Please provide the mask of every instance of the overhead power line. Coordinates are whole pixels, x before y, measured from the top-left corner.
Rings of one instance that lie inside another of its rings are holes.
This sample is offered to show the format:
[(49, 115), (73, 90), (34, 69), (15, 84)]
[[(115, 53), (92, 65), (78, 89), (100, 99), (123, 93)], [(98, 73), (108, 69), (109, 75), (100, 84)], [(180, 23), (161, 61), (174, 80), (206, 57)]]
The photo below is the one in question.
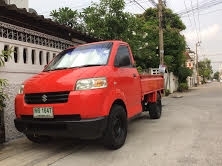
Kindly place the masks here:
[(145, 11), (147, 10), (140, 4), (140, 3), (135, 0), (133, 1), (138, 5)]
[[(200, 17), (199, 4), (199, 0), (197, 0), (197, 4), (198, 12), (198, 26), (199, 34), (200, 32)], [(201, 42), (201, 36), (198, 37), (200, 37), (199, 39)], [(200, 35), (201, 35), (202, 34), (200, 34)]]
[(152, 5), (157, 7), (158, 4), (153, 0), (149, 0), (149, 1)]
[(195, 6), (190, 8), (190, 9), (183, 10), (179, 12), (176, 13), (181, 16), (182, 16), (195, 11), (199, 11), (211, 8), (212, 7), (218, 5), (222, 3), (222, 0), (209, 0), (207, 1), (205, 0), (201, 2), (199, 4), (195, 4), (192, 6)]
[[(194, 10), (192, 10), (194, 22), (196, 34), (197, 36), (197, 41), (201, 41), (199, 39), (199, 31), (197, 29), (197, 25), (194, 13)], [(193, 8), (193, 5), (191, 0), (191, 8)]]

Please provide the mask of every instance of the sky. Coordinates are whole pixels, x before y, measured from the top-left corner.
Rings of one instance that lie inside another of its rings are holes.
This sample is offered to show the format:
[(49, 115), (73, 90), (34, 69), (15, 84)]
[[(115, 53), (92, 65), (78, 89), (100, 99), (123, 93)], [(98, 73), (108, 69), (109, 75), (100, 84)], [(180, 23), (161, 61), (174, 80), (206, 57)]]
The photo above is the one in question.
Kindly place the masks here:
[[(214, 72), (219, 70), (220, 66), (222, 67), (222, 4), (222, 0), (166, 0), (166, 6), (171, 9), (181, 17), (181, 19), (186, 26), (186, 30), (181, 33), (185, 36), (188, 47), (193, 51), (197, 52), (199, 61), (205, 58), (210, 59)], [(50, 11), (64, 7), (68, 7), (72, 9), (81, 11), (81, 9), (87, 7), (93, 2), (97, 2), (100, 0), (37, 0), (29, 0), (29, 8), (32, 8), (36, 10), (38, 14), (43, 15), (46, 17), (49, 17)], [(145, 9), (154, 6), (147, 0), (131, 0), (125, 0), (126, 6), (126, 11), (133, 13), (143, 13)], [(153, 1), (158, 2), (158, 0)]]

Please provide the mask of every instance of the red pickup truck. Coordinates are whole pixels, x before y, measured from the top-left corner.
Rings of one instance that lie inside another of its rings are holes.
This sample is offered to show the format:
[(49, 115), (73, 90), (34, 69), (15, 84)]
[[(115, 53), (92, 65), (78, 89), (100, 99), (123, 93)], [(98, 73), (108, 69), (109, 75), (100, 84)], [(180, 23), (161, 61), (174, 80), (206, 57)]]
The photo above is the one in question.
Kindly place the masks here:
[(22, 83), (19, 93), (15, 99), (15, 111), (16, 117), (14, 121), (17, 130), (24, 133), (28, 139), (34, 142), (40, 143), (48, 141), (55, 136), (59, 136), (72, 137), (84, 139), (90, 139), (103, 138), (105, 147), (112, 149), (118, 149), (124, 144), (127, 134), (127, 128), (128, 120), (134, 117), (144, 111), (148, 111), (151, 119), (160, 119), (162, 106), (161, 103), (161, 97), (164, 87), (164, 80), (162, 75), (140, 75), (136, 69), (134, 60), (129, 45), (124, 41), (104, 41), (81, 45), (64, 50), (59, 54), (45, 67), (43, 71)]

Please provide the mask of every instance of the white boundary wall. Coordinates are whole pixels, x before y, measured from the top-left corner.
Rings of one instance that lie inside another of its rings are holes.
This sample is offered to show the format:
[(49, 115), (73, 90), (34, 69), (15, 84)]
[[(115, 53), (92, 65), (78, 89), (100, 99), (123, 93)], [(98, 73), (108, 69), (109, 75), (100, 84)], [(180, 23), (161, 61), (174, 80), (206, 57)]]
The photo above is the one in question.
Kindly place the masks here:
[(178, 79), (172, 72), (170, 73), (164, 73), (164, 86), (166, 90), (167, 88), (170, 92), (171, 93), (172, 93), (176, 91), (177, 91), (178, 87)]
[[(0, 78), (2, 79), (3, 78), (8, 80), (9, 85), (5, 88), (5, 92), (8, 94), (9, 100), (6, 101), (6, 107), (4, 110), (5, 138), (6, 140), (7, 141), (18, 137), (23, 135), (17, 131), (14, 126), (14, 120), (15, 116), (14, 109), (14, 100), (22, 82), (28, 78), (41, 71), (47, 63), (47, 61), (53, 60), (53, 56), (54, 56), (60, 52), (61, 50), (53, 48), (43, 46), (9, 39), (0, 37), (0, 52), (2, 49), (3, 51), (6, 46), (9, 48), (17, 48), (16, 55), (15, 57), (15, 52), (12, 53), (12, 58), (7, 60), (4, 67), (0, 67)], [(35, 57), (31, 58), (31, 54), (35, 53)], [(41, 65), (40, 62), (40, 51), (41, 53)], [(24, 49), (26, 52), (26, 56), (24, 56)], [(24, 62), (24, 58), (25, 60), (26, 58), (25, 63)]]

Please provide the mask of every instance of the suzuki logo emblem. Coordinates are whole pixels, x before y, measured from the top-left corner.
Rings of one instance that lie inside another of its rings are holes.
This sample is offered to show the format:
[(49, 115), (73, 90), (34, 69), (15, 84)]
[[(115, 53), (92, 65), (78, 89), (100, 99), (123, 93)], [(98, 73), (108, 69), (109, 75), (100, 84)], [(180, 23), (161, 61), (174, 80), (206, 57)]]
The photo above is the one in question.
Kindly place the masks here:
[(42, 101), (45, 102), (47, 101), (47, 96), (44, 94), (42, 97)]

